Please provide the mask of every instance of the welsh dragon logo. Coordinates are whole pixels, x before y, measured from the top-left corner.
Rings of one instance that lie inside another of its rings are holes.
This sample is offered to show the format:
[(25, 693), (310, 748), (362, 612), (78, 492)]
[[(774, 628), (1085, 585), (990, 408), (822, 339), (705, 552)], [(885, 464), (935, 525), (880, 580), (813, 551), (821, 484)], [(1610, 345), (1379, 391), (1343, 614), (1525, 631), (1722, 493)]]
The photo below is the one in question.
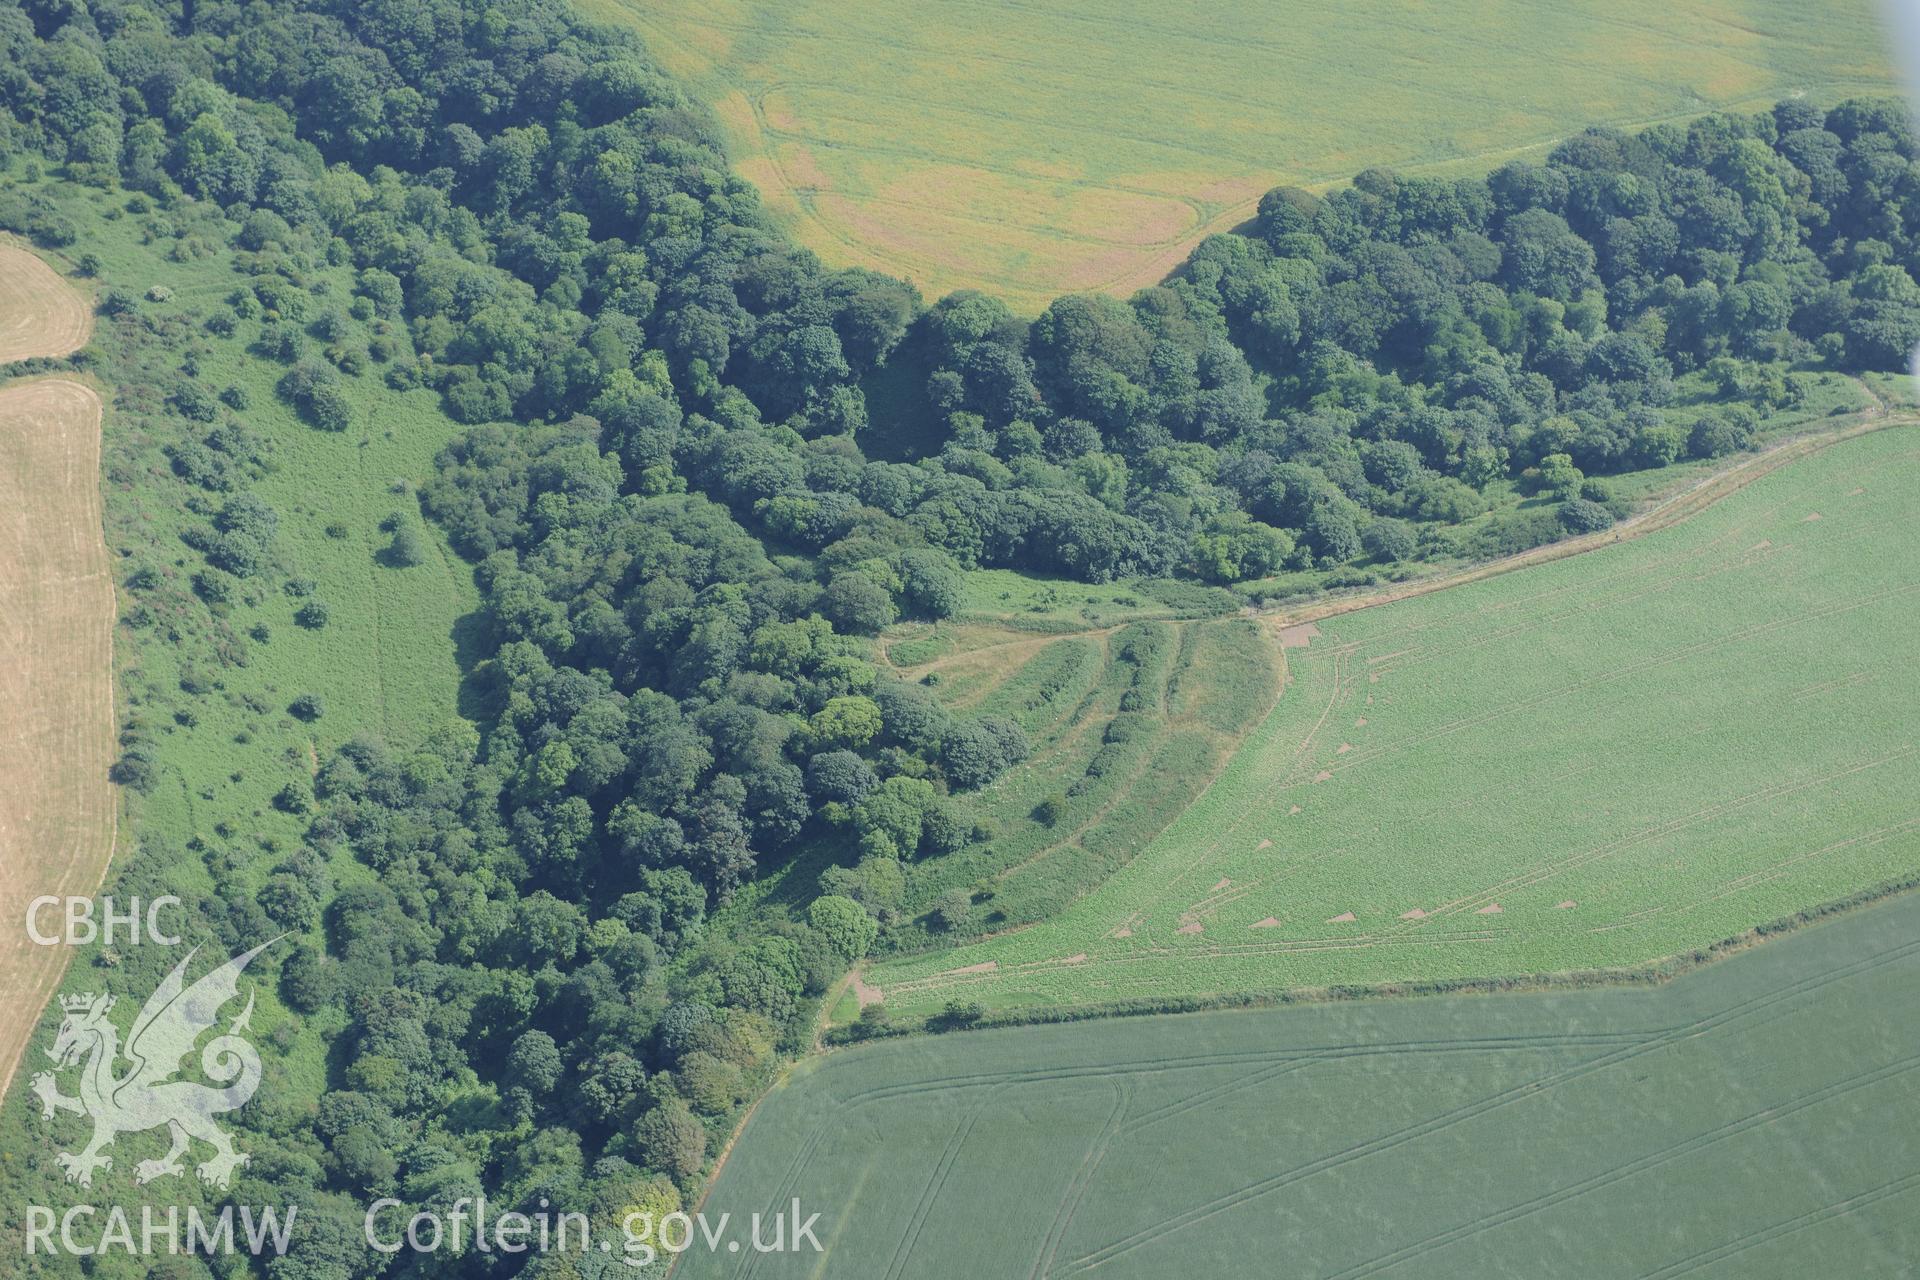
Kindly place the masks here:
[[(199, 1178), (213, 1188), (227, 1188), (235, 1170), (249, 1161), (212, 1117), (244, 1106), (257, 1089), (263, 1071), (257, 1051), (245, 1038), (253, 1008), (253, 994), (225, 1032), (207, 1043), (199, 1056), (203, 1073), (219, 1087), (168, 1078), (180, 1072), (200, 1035), (216, 1026), (221, 1008), (237, 997), (240, 973), (272, 940), (239, 955), (187, 986), (183, 975), (197, 948), (190, 950), (145, 1003), (122, 1050), (118, 1032), (107, 1016), (115, 997), (91, 993), (61, 997), (64, 1018), (49, 1054), (60, 1071), (81, 1063), (77, 1098), (60, 1094), (52, 1071), (40, 1071), (30, 1082), (47, 1118), (62, 1110), (91, 1117), (94, 1134), (81, 1152), (57, 1154), (68, 1181), (89, 1187), (95, 1170), (112, 1170), (111, 1157), (101, 1153), (118, 1135), (167, 1126), (172, 1144), (162, 1159), (140, 1161), (134, 1173), (139, 1184), (185, 1172), (181, 1161), (194, 1138), (214, 1148), (214, 1155), (196, 1167)], [(131, 1064), (124, 1074), (114, 1074), (121, 1059)]]

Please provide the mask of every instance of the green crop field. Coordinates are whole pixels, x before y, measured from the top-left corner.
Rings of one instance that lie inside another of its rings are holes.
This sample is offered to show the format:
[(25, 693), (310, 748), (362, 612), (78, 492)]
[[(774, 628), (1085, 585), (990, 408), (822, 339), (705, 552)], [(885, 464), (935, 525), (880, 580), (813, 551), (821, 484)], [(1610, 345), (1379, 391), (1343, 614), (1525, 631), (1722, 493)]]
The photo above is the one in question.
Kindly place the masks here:
[(1905, 1127), (1920, 1078), (1920, 898), (1910, 895), (1789, 936), (1659, 987), (1358, 1002), (982, 1031), (864, 1046), (806, 1062), (756, 1110), (704, 1206), (709, 1222), (728, 1212), (742, 1236), (749, 1216), (800, 1202), (827, 1254), (686, 1253), (681, 1277), (870, 1276), (1162, 1277), (1260, 1274), (1296, 1278), (1552, 1276), (1619, 1277), (1896, 1276), (1920, 1253), (1919, 1179)]
[(1494, 0), (1427, 6), (1309, 2), (1164, 6), (1137, 0), (985, 0), (929, 6), (905, 0), (773, 4), (763, 0), (582, 0), (588, 15), (636, 27), (656, 56), (717, 109), (737, 164), (804, 242), (831, 263), (864, 265), (912, 279), (930, 294), (979, 287), (1035, 312), (1063, 291), (1132, 288), (1158, 281), (1203, 237), (1246, 219), (1258, 194), (1280, 183), (1328, 184), (1370, 167), (1485, 169), (1590, 124), (1680, 118), (1802, 93), (1825, 100), (1895, 84), (1871, 0), (1808, 6), (1780, 0), (1664, 4), (1654, 0)]
[(881, 963), (867, 976), (892, 1011), (931, 1011), (956, 998), (994, 1006), (1123, 1002), (1331, 985), (1493, 977), (1643, 965), (1920, 869), (1920, 820), (1913, 815), (1920, 717), (1920, 565), (1912, 534), (1920, 506), (1920, 430), (1904, 425), (1847, 441), (1776, 469), (1681, 524), (1597, 551), (1286, 631), (1289, 687), (1207, 793), (1108, 882), (1047, 922), (956, 949)]

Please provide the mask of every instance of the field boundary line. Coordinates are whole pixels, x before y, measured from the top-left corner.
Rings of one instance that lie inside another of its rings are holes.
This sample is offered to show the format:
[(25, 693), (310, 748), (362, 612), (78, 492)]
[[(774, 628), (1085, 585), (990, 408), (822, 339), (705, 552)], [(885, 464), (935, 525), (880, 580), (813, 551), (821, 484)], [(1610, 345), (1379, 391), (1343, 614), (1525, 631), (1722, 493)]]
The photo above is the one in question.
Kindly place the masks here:
[(1883, 415), (1886, 411), (1875, 408), (1864, 411), (1862, 420), (1836, 431), (1796, 435), (1708, 476), (1602, 532), (1548, 543), (1522, 552), (1375, 591), (1327, 599), (1300, 606), (1253, 610), (1274, 625), (1291, 626), (1316, 622), (1425, 595), (1617, 545), (1674, 527), (1792, 462), (1818, 454), (1834, 445), (1887, 429), (1920, 425), (1920, 412)]
[[(1920, 870), (1774, 919), (1706, 945), (1658, 957), (1643, 964), (1619, 967), (1537, 971), (1521, 975), (1245, 988), (1202, 995), (1142, 996), (1074, 1003), (1038, 1003), (1000, 1007), (965, 1030), (985, 1030), (1113, 1018), (1157, 1016), (1231, 1010), (1259, 1010), (1302, 1004), (1323, 1004), (1359, 1000), (1468, 995), (1492, 996), (1607, 987), (1660, 986), (1780, 937), (1920, 889)], [(937, 1033), (923, 1028), (902, 1026), (887, 1037)], [(846, 1045), (832, 1045), (829, 1054)]]

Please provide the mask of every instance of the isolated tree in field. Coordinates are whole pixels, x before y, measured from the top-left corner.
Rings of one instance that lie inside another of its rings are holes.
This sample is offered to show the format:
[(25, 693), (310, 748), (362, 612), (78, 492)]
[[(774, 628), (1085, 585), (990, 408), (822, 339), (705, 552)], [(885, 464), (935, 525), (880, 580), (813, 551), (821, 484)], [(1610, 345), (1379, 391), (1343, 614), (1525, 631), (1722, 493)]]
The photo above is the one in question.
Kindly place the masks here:
[(404, 568), (417, 566), (426, 562), (430, 553), (430, 544), (425, 534), (413, 520), (403, 518), (395, 527), (388, 550), (389, 563), (396, 567)]
[(282, 787), (273, 800), (274, 806), (283, 812), (298, 815), (310, 812), (313, 806), (312, 787), (302, 779), (296, 779)]
[(144, 794), (151, 792), (159, 780), (159, 770), (150, 745), (139, 741), (127, 747), (109, 770), (109, 776), (115, 783)]
[(250, 492), (241, 492), (225, 503), (213, 519), (214, 531), (206, 546), (208, 557), (218, 567), (243, 578), (257, 573), (270, 558), (278, 527), (278, 517), (274, 509)]

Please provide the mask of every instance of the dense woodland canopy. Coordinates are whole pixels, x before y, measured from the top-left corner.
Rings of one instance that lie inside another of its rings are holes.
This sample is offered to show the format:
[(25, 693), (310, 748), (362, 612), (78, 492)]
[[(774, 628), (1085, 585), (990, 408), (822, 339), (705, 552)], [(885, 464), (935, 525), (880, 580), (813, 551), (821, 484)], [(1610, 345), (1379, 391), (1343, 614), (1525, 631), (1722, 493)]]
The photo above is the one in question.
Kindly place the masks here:
[[(278, 974), (293, 1009), (347, 1019), (324, 1092), (308, 1107), (252, 1116), (258, 1157), (236, 1199), (317, 1206), (277, 1278), (372, 1274), (345, 1192), (444, 1204), (468, 1193), (609, 1212), (697, 1180), (719, 1132), (780, 1056), (806, 1045), (814, 999), (897, 923), (903, 859), (940, 856), (977, 839), (946, 798), (989, 783), (1027, 751), (1010, 721), (950, 716), (927, 692), (876, 669), (864, 638), (897, 619), (951, 614), (965, 566), (1003, 566), (1083, 578), (1189, 576), (1230, 583), (1295, 568), (1487, 551), (1453, 528), (1487, 509), (1486, 487), (1516, 477), (1555, 496), (1555, 531), (1601, 528), (1616, 515), (1604, 475), (1746, 448), (1760, 412), (1802, 394), (1788, 366), (1892, 370), (1920, 338), (1920, 147), (1896, 104), (1860, 101), (1572, 138), (1546, 159), (1459, 181), (1367, 172), (1333, 196), (1273, 191), (1250, 234), (1211, 237), (1170, 280), (1133, 297), (1067, 296), (1029, 324), (976, 293), (925, 304), (908, 285), (861, 270), (831, 270), (785, 240), (720, 154), (712, 125), (625, 35), (584, 26), (557, 0), (196, 3), (46, 2), (0, 8), (0, 146), (212, 230), (244, 275), (211, 328), (286, 366), (278, 391), (319, 431), (353, 427), (346, 379), (435, 388), (466, 433), (444, 453), (421, 505), (475, 565), (491, 621), (484, 724), (443, 726), (407, 750), (356, 739), (280, 800), (312, 826), (259, 897), (202, 898), (203, 922), (236, 946), (291, 928), (305, 937)], [(207, 509), (196, 589), (209, 602), (275, 565), (276, 514), (247, 490), (258, 452), (243, 397), (210, 395), (184, 367), (169, 401), (172, 468)], [(756, 934), (723, 936), (702, 924), (742, 883), (812, 841), (841, 851), (808, 908)], [(1684, 432), (1660, 412), (1690, 370), (1710, 371), (1726, 403)], [(0, 223), (81, 256), (57, 204), (15, 201)], [(317, 296), (307, 284), (320, 263), (354, 271), (352, 298)], [(117, 323), (140, 324), (141, 299), (111, 288), (102, 308)], [(402, 519), (389, 555), (422, 556), (421, 531)], [(119, 775), (136, 788), (152, 778), (136, 742)], [(342, 854), (378, 874), (335, 888)], [(309, 601), (301, 625), (325, 626), (325, 602)], [(437, 1266), (492, 1273), (499, 1258)], [(473, 1078), (494, 1102), (475, 1120)]]

